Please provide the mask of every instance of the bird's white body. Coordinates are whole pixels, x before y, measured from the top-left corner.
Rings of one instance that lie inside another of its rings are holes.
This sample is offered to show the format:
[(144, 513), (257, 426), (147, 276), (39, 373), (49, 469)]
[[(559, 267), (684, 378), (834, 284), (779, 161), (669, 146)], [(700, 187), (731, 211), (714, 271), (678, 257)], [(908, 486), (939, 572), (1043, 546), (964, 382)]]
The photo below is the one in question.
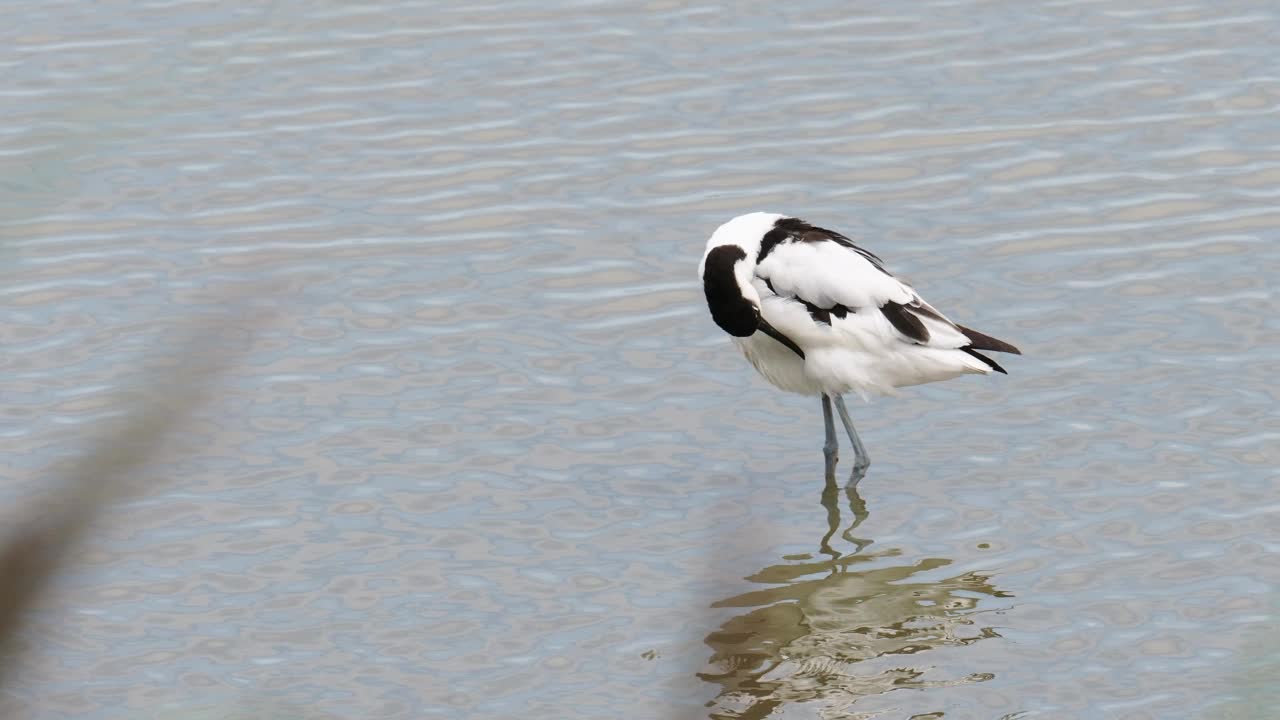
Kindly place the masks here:
[[(915, 351), (894, 351), (884, 354), (842, 346), (839, 340), (825, 345), (819, 349), (809, 348), (803, 361), (782, 345), (765, 336), (757, 335), (747, 339), (735, 338), (734, 342), (757, 371), (774, 386), (785, 391), (807, 395), (856, 393), (863, 398), (873, 394), (891, 395), (897, 388), (951, 379), (964, 374), (991, 374), (991, 370), (979, 361), (961, 353), (928, 348)], [(861, 342), (856, 334), (837, 330), (836, 334), (849, 336), (850, 346)]]
[[(922, 300), (910, 286), (889, 274), (875, 257), (842, 236), (779, 214), (754, 213), (736, 218), (718, 228), (708, 242), (699, 274), (707, 281), (708, 259), (716, 248), (741, 248), (742, 259), (733, 265), (733, 276), (744, 299), (758, 307), (760, 319), (795, 345), (794, 349), (762, 331), (733, 339), (757, 371), (772, 384), (785, 391), (809, 395), (892, 394), (895, 388), (950, 379), (963, 374), (988, 374), (1000, 367), (972, 350), (993, 348), (976, 345), (974, 336), (1007, 345), (955, 325)], [(708, 289), (708, 303), (715, 302)]]

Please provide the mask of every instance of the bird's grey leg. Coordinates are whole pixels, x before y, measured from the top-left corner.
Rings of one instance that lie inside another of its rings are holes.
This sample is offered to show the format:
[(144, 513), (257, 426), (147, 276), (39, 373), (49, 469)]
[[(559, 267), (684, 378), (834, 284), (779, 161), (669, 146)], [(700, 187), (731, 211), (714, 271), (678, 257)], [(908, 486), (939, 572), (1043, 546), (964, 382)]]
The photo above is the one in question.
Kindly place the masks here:
[(854, 427), (841, 395), (834, 395), (835, 405), (853, 447), (855, 455), (851, 476), (850, 484), (856, 485), (865, 475), (870, 463), (869, 457)]
[(839, 559), (842, 554), (831, 547), (830, 541), (839, 528), (841, 517), (840, 507), (838, 503), (839, 487), (835, 478), (833, 463), (827, 462), (826, 484), (821, 496), (821, 503), (827, 511), (828, 530), (821, 540), (819, 551), (830, 556), (833, 562)]
[(830, 396), (823, 393), (821, 400), (825, 426), (825, 442), (823, 450), (826, 461), (826, 474), (834, 479), (834, 471), (838, 456), (838, 444), (835, 429)]

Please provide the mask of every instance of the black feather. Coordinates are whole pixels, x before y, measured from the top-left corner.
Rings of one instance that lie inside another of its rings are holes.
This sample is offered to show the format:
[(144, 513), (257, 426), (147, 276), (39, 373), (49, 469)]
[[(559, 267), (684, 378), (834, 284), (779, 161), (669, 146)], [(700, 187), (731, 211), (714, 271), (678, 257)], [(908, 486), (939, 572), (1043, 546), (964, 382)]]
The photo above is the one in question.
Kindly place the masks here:
[(880, 310), (897, 330), (907, 337), (923, 344), (929, 340), (930, 334), (928, 330), (920, 319), (910, 311), (907, 306), (892, 301), (888, 301)]
[(970, 341), (970, 347), (977, 350), (986, 350), (1021, 355), (1020, 350), (1008, 343), (963, 326), (956, 326)]
[(1009, 374), (1000, 365), (990, 358), (977, 352), (972, 346), (967, 346), (959, 349), (980, 360), (989, 366), (994, 371), (1004, 374)]

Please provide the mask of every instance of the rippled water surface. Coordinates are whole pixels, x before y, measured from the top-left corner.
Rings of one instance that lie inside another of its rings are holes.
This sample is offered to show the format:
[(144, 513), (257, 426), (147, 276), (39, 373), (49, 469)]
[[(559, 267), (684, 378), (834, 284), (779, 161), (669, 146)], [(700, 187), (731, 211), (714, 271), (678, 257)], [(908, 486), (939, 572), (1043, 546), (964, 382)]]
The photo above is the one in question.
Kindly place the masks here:
[[(239, 301), (238, 361), (146, 469), (152, 488), (105, 513), (30, 624), (0, 714), (20, 718), (506, 718), (1258, 718), (1275, 709), (1276, 648), (1280, 336), (1274, 287), (1280, 275), (1280, 12), (1271, 0), (779, 4), (328, 2), (113, 2), (47, 2), (0, 29), (0, 178), (4, 518), (20, 518), (67, 461), (149, 389), (186, 323)], [(706, 235), (727, 217), (757, 208), (796, 214), (857, 236), (944, 312), (1024, 348), (1006, 376), (966, 378), (851, 407), (875, 463), (856, 493), (823, 488), (819, 403), (769, 389), (710, 322), (694, 274)]]

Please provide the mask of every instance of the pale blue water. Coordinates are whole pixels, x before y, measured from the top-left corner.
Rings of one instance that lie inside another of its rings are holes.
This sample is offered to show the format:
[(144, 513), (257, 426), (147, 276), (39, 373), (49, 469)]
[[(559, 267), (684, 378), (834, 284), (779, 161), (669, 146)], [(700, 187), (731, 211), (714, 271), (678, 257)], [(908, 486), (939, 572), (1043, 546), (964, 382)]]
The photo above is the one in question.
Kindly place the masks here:
[[(147, 380), (144, 360), (172, 352), (179, 327), (231, 297), (255, 296), (236, 342), (249, 349), (219, 383), (213, 401), (150, 466), (154, 491), (109, 512), (24, 637), (30, 647), (3, 700), (5, 717), (94, 718), (282, 717), (397, 718), (1256, 718), (1275, 707), (1278, 374), (1275, 278), (1280, 276), (1280, 14), (1271, 2), (1000, 2), (901, 5), (524, 3), (52, 3), (22, 13), (0, 33), (2, 283), (4, 491), (11, 519)], [(857, 496), (823, 496), (819, 403), (767, 388), (708, 319), (694, 274), (706, 235), (735, 213), (760, 209), (794, 213), (857, 237), (947, 314), (1024, 348), (1007, 377), (965, 378), (852, 408), (874, 463)]]

